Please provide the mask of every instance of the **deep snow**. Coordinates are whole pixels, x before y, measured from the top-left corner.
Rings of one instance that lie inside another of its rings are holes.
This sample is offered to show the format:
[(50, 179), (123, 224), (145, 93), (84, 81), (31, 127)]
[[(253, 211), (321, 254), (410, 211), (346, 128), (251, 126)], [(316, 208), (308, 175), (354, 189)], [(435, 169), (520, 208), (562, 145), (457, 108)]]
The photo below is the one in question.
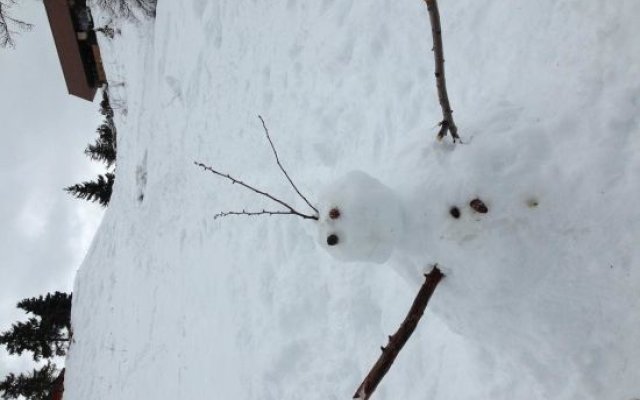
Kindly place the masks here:
[[(422, 0), (223, 1), (160, 1), (156, 21), (138, 26), (122, 24), (123, 35), (102, 44), (110, 78), (125, 85), (111, 88), (127, 108), (120, 110), (117, 180), (112, 202), (76, 280), (73, 313), (75, 341), (68, 356), (65, 397), (69, 399), (213, 398), (222, 399), (349, 399), (407, 310), (425, 273), (436, 261), (446, 274), (419, 327), (376, 392), (378, 399), (630, 399), (640, 396), (640, 206), (640, 54), (638, 50), (640, 3), (630, 0), (614, 2), (553, 0), (480, 3), (469, 0), (440, 2), (447, 73), (454, 115), (465, 145), (435, 141), (440, 113), (435, 90), (428, 15)], [(318, 223), (290, 217), (212, 218), (219, 210), (268, 207), (273, 204), (193, 166), (193, 160), (208, 163), (304, 207), (278, 171), (256, 115), (264, 116), (281, 158), (302, 192), (314, 202), (323, 200), (322, 188), (353, 170), (361, 170), (387, 186), (405, 211), (402, 240), (384, 264), (337, 261), (318, 244)], [(476, 214), (467, 203), (479, 196), (489, 207), (488, 214)], [(454, 220), (447, 211), (456, 204), (463, 214)]]

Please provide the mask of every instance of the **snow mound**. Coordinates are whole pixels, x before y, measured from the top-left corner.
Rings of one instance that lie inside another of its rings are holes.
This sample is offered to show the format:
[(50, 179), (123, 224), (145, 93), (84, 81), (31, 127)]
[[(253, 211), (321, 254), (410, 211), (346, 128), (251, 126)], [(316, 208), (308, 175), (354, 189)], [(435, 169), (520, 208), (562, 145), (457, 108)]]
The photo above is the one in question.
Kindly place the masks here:
[(355, 261), (363, 262), (384, 263), (390, 258), (403, 233), (403, 209), (399, 200), (392, 190), (376, 179), (361, 171), (351, 171), (327, 187), (320, 197), (320, 219), (318, 225), (318, 239), (321, 246), (332, 256), (339, 260), (348, 262)]

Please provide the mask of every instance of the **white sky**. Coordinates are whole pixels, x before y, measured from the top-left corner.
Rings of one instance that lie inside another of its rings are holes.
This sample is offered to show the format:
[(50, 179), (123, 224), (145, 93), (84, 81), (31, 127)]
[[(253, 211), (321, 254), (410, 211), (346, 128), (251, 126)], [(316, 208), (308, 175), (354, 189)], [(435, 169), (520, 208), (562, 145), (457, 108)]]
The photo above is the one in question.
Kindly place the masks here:
[[(35, 25), (33, 30), (16, 36), (16, 49), (0, 49), (0, 216), (0, 331), (7, 331), (13, 322), (26, 316), (14, 306), (22, 298), (35, 296), (56, 290), (71, 291), (75, 273), (81, 263), (104, 211), (99, 205), (75, 199), (63, 191), (63, 187), (93, 178), (104, 169), (84, 156), (83, 151), (86, 145), (96, 137), (95, 130), (102, 118), (98, 111), (98, 95), (94, 104), (68, 95), (44, 8), (41, 2), (35, 0), (16, 4), (11, 11), (13, 15)], [(28, 355), (10, 357), (0, 348), (0, 375), (3, 379), (7, 372), (21, 372), (32, 364)]]

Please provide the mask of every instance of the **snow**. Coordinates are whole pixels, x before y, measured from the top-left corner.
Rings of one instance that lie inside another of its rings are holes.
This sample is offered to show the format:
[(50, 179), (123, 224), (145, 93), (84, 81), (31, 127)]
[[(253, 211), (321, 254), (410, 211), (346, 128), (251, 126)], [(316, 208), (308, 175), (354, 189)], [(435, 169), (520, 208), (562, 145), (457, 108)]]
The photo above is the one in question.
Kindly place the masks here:
[[(118, 112), (119, 149), (114, 196), (75, 283), (72, 317), (75, 341), (67, 358), (66, 399), (214, 398), (227, 399), (349, 399), (379, 354), (379, 347), (401, 322), (430, 266), (437, 262), (446, 276), (436, 290), (420, 325), (373, 396), (378, 399), (632, 399), (640, 396), (640, 245), (640, 97), (637, 2), (559, 1), (480, 3), (469, 0), (440, 2), (449, 93), (463, 145), (435, 141), (440, 114), (433, 76), (430, 29), (425, 4), (417, 0), (268, 1), (160, 1), (156, 21), (135, 26), (122, 23), (122, 35), (112, 42), (101, 41), (108, 76), (124, 85), (112, 86), (114, 96), (127, 106)], [(302, 193), (323, 210), (321, 223), (289, 217), (212, 218), (219, 211), (271, 207), (269, 201), (193, 166), (194, 159), (209, 164), (305, 208), (279, 172), (256, 115), (263, 115), (282, 161)], [(376, 241), (384, 248), (367, 249), (366, 241), (341, 254), (317, 238), (328, 226), (326, 214), (332, 194), (376, 215), (352, 229), (395, 235), (399, 209), (404, 209), (401, 239)], [(367, 203), (357, 199), (367, 194), (356, 185), (380, 194), (384, 201)], [(490, 211), (480, 215), (468, 206), (472, 199), (481, 198)], [(343, 178), (352, 170), (363, 171), (369, 178)], [(462, 210), (459, 220), (449, 216), (452, 205)]]
[[(361, 171), (350, 171), (343, 177), (328, 184), (324, 192), (319, 195), (320, 219), (317, 224), (318, 232), (318, 243), (331, 255), (341, 261), (351, 261), (370, 262), (380, 264), (388, 260), (404, 234), (404, 211), (398, 198), (390, 189), (374, 178)], [(329, 244), (331, 234), (335, 235), (337, 243)]]

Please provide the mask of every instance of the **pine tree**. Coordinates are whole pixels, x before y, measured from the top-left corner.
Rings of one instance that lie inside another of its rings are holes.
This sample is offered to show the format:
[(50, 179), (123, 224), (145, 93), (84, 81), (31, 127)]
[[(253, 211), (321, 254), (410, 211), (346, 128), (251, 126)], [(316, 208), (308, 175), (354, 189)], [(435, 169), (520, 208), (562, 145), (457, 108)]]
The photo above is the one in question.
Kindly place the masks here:
[(59, 328), (45, 320), (41, 320), (35, 317), (31, 317), (25, 322), (15, 322), (10, 330), (0, 334), (0, 344), (5, 345), (9, 354), (16, 354), (20, 355), (25, 351), (31, 351), (34, 361), (38, 361), (42, 358), (50, 358), (54, 356), (64, 356), (68, 347), (69, 337), (69, 330)]
[(95, 202), (98, 201), (102, 206), (106, 207), (109, 203), (115, 178), (114, 173), (107, 173), (104, 175), (99, 175), (97, 181), (88, 181), (65, 188), (64, 190), (70, 193), (77, 198)]
[(21, 396), (29, 400), (47, 400), (50, 398), (53, 385), (57, 375), (57, 368), (55, 364), (49, 362), (40, 369), (34, 369), (30, 375), (21, 374), (18, 376), (12, 373), (6, 376), (4, 380), (0, 383), (1, 398), (7, 400), (12, 399), (17, 399)]
[(27, 321), (14, 323), (9, 331), (0, 334), (0, 344), (5, 345), (9, 354), (16, 354), (20, 355), (25, 351), (30, 351), (34, 360), (38, 361), (42, 358), (50, 358), (54, 356), (62, 356), (66, 354), (71, 330), (70, 314), (72, 294), (56, 292), (42, 296), (24, 299), (18, 303), (17, 307), (32, 315)]
[(4, 332), (0, 335), (0, 343), (6, 346), (9, 354), (16, 354), (20, 355), (25, 350), (33, 351), (34, 355), (33, 357), (37, 362), (42, 356), (51, 357), (53, 353), (50, 348), (47, 342), (38, 337), (39, 323), (38, 318), (32, 317), (26, 322), (17, 322), (13, 324), (11, 330)]
[(98, 127), (97, 132), (99, 135), (94, 144), (90, 144), (85, 150), (85, 154), (93, 160), (105, 162), (106, 166), (109, 168), (116, 162), (116, 135), (114, 125), (108, 121), (106, 121)]
[(56, 291), (55, 293), (49, 293), (45, 296), (34, 297), (21, 300), (17, 305), (17, 307), (33, 315), (41, 318), (41, 322), (51, 326), (55, 329), (71, 329), (71, 323), (70, 319), (71, 309), (72, 295)]

